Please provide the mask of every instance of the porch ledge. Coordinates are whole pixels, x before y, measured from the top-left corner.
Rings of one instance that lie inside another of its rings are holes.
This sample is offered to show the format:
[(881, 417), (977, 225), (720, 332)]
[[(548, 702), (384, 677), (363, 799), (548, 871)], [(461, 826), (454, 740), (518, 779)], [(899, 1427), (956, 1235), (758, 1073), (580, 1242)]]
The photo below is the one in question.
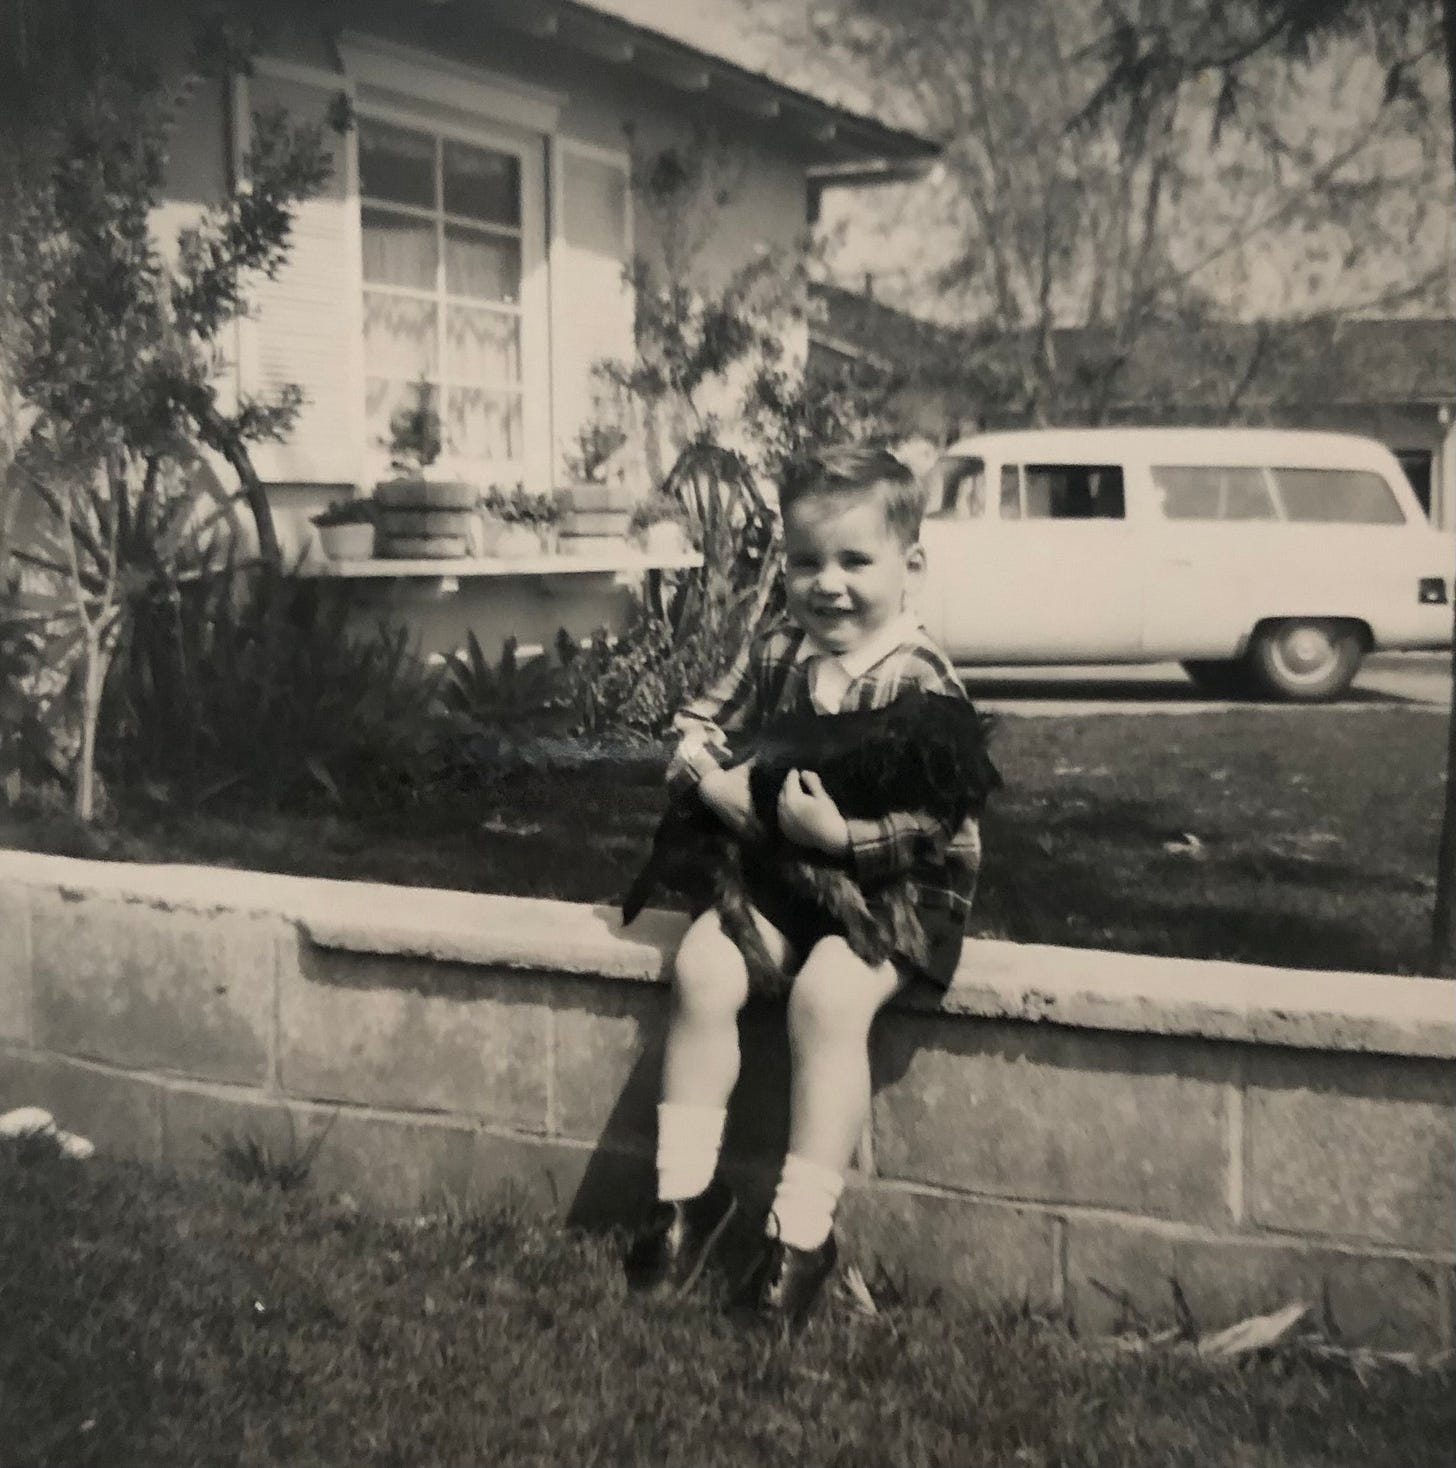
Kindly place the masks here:
[(704, 563), (701, 553), (692, 552), (670, 555), (657, 555), (625, 549), (584, 554), (546, 554), (520, 558), (482, 557), (424, 559), (308, 560), (301, 563), (295, 573), (304, 577), (352, 579), (419, 578), (475, 578), (604, 574), (629, 574), (697, 568)]
[[(955, 983), (939, 1012), (966, 1017), (1041, 1022), (1075, 1028), (1172, 1035), (1341, 1052), (1456, 1058), (1456, 981), (1270, 967), (970, 939)], [(269, 913), (296, 922), (313, 943), (324, 948), (483, 966), (559, 972), (641, 982), (661, 982), (685, 919), (679, 914), (649, 910), (625, 931), (615, 910), (604, 906), (189, 866), (152, 866), (90, 861), (0, 850), (0, 881), (179, 910)], [(933, 1010), (933, 1001), (915, 996), (904, 1001), (908, 1009)]]

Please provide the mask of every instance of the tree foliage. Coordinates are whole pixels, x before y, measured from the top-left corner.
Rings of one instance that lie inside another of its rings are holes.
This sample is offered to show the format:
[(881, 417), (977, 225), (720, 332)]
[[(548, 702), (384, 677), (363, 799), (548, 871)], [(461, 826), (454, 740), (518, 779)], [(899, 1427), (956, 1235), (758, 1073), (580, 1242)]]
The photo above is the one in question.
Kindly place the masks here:
[[(153, 221), (166, 195), (168, 157), (181, 110), (193, 91), (247, 65), (247, 57), (268, 31), (273, 11), (262, 4), (181, 6), (191, 26), (191, 51), (166, 75), (140, 48), (161, 33), (158, 6), (43, 6), (22, 0), (10, 10), (6, 72), (15, 89), (0, 112), (5, 144), (0, 186), (6, 226), (0, 233), (0, 273), (11, 314), (5, 361), (12, 390), (36, 417), (36, 431), (147, 456), (166, 453), (179, 439), (198, 442), (222, 457), (236, 474), (266, 559), (277, 562), (278, 548), (267, 504), (247, 446), (286, 433), (301, 403), (297, 388), (286, 387), (264, 398), (224, 395), (225, 330), (244, 312), (250, 281), (275, 274), (285, 260), (295, 207), (323, 187), (331, 166), (321, 130), (273, 113), (256, 116), (244, 169), (223, 200), (166, 243), (156, 237)], [(347, 111), (339, 110), (333, 121), (347, 127)]]
[[(1361, 49), (1381, 71), (1383, 105), (1405, 105), (1424, 115), (1428, 101), (1420, 78), (1435, 57), (1443, 58), (1447, 108), (1446, 208), (1450, 210), (1451, 180), (1456, 173), (1456, 0), (1234, 0), (1199, 0), (1154, 24), (1124, 0), (1102, 0), (1106, 27), (1099, 49), (1104, 73), (1083, 114), (1093, 124), (1111, 109), (1146, 109), (1212, 78), (1216, 88), (1215, 125), (1232, 123), (1246, 115), (1251, 103), (1251, 81), (1266, 64), (1297, 70), (1316, 66), (1332, 44), (1344, 42)], [(1456, 977), (1456, 707), (1449, 718), (1445, 803), (1437, 862), (1430, 965), (1437, 974)]]
[[(1334, 28), (1316, 24), (1327, 4), (1289, 4), (1281, 51), (1237, 56), (1275, 23), (1273, 0), (1226, 5), (1206, 0), (1026, 0), (835, 0), (815, 11), (814, 41), (875, 78), (883, 107), (945, 140), (939, 175), (918, 193), (917, 229), (934, 214), (950, 244), (935, 281), (934, 314), (980, 325), (981, 391), (1003, 394), (999, 407), (1033, 418), (1102, 418), (1117, 395), (1119, 375), (1146, 334), (1159, 325), (1194, 335), (1222, 319), (1273, 315), (1305, 317), (1404, 307), (1434, 298), (1446, 283), (1445, 263), (1429, 246), (1449, 189), (1441, 164), (1428, 7), (1415, 4), (1398, 24), (1379, 0), (1357, 0)], [(1060, 369), (1058, 327), (1090, 328), (1093, 357), (1076, 376)], [(1229, 75), (1181, 71), (1202, 44)]]
[(169, 34), (152, 5), (39, 5), (21, 0), (4, 11), (3, 71), (12, 88), (0, 103), (0, 306), (4, 329), (0, 391), (7, 408), (0, 548), (28, 567), (25, 602), (5, 608), (6, 646), (30, 654), (22, 689), (49, 709), (50, 754), (75, 767), (78, 812), (91, 817), (94, 747), (108, 671), (146, 605), (175, 598), (176, 584), (208, 552), (206, 498), (217, 499), (226, 515), (234, 495), (202, 457), (206, 449), (233, 469), (265, 563), (276, 569), (280, 555), (266, 499), (248, 445), (287, 431), (300, 402), (296, 388), (255, 400), (225, 388), (226, 331), (243, 312), (250, 282), (277, 272), (286, 257), (294, 208), (324, 184), (330, 165), (320, 128), (296, 127), (280, 114), (256, 117), (243, 177), (171, 241), (159, 239), (156, 222), (167, 192), (168, 157), (183, 107), (196, 87), (219, 84), (257, 45), (265, 12), (252, 5), (180, 7), (191, 25), (192, 54), (163, 69), (144, 50)]

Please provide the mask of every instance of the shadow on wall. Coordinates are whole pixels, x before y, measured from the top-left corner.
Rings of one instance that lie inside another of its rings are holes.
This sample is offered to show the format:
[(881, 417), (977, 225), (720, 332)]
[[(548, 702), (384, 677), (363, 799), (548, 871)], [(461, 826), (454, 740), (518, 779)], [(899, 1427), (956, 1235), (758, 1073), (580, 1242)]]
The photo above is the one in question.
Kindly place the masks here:
[[(739, 1017), (741, 1072), (730, 1101), (724, 1145), (724, 1169), (732, 1178), (753, 1221), (768, 1209), (788, 1140), (790, 1062), (784, 1002), (754, 999)], [(667, 1008), (657, 1006), (658, 1019), (644, 1029), (635, 1059), (606, 1117), (599, 1140), (566, 1215), (569, 1224), (599, 1226), (631, 1219), (652, 1199), (655, 1176), (653, 1162)], [(875, 1091), (902, 1079), (915, 1050), (901, 1039), (891, 1043), (881, 1022), (872, 1039), (872, 1074)], [(855, 1166), (863, 1167), (868, 1159), (856, 1158)]]

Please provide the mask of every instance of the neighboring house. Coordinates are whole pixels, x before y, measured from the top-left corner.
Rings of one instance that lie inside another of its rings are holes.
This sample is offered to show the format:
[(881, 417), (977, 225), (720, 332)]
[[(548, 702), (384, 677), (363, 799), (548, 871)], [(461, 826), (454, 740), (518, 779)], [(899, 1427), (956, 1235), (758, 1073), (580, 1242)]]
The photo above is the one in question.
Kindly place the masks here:
[(632, 303), (622, 270), (635, 250), (652, 256), (655, 243), (630, 188), (632, 149), (657, 150), (706, 127), (725, 141), (734, 163), (734, 184), (700, 259), (705, 276), (726, 274), (764, 247), (788, 246), (815, 213), (821, 191), (914, 173), (936, 155), (936, 144), (825, 102), (575, 0), (447, 0), (443, 3), (340, 2), (328, 10), (336, 29), (296, 28), (223, 97), (215, 87), (196, 91), (178, 130), (162, 230), (174, 230), (196, 206), (216, 201), (245, 164), (250, 114), (281, 105), (299, 119), (321, 119), (340, 92), (351, 100), (358, 125), (335, 143), (335, 173), (323, 196), (302, 206), (289, 260), (275, 281), (261, 283), (239, 335), (237, 377), (245, 392), (299, 383), (307, 401), (288, 443), (257, 450), (257, 463), (283, 522), (344, 486), (370, 486), (385, 470), (389, 416), (422, 373), (438, 388), (450, 454), (473, 479), (544, 487), (560, 482), (577, 431), (592, 414), (592, 362), (632, 352)]
[[(1380, 439), (1396, 453), (1434, 524), (1456, 527), (1456, 319), (1352, 319), (1341, 322), (1299, 326), (1229, 324), (1196, 333), (1160, 326), (1147, 330), (1116, 368), (1098, 414), (1104, 422), (1155, 425), (1237, 423), (1347, 431)], [(971, 334), (925, 321), (876, 301), (870, 293), (818, 285), (811, 313), (810, 369), (827, 370), (844, 361), (863, 363), (903, 376), (905, 383), (896, 400), (908, 430), (942, 443), (979, 427), (1015, 426), (1027, 420), (976, 392), (976, 348)], [(1109, 362), (1116, 361), (1110, 330), (1057, 329), (1052, 346), (1071, 402), (1087, 401), (1092, 387), (1102, 390)], [(1061, 421), (1071, 425), (1088, 417), (1071, 410)]]

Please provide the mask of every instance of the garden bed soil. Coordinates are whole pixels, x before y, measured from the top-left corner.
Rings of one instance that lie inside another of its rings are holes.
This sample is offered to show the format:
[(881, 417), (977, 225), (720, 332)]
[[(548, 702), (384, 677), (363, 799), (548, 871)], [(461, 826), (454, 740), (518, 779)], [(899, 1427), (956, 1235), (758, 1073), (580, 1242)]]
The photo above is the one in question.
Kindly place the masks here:
[[(992, 746), (1007, 783), (984, 820), (985, 862), (971, 933), (1022, 941), (1312, 968), (1419, 974), (1426, 961), (1444, 783), (1445, 720), (1422, 710), (1242, 709), (1184, 717), (1003, 718)], [(218, 800), (196, 811), (134, 792), (118, 792), (114, 819), (94, 833), (56, 815), (0, 810), (0, 844), (122, 860), (196, 862), (291, 873), (599, 902), (619, 899), (644, 856), (661, 807), (661, 751), (629, 759), (581, 761), (499, 775), (450, 797), (365, 817), (327, 808), (295, 813), (228, 808)]]

